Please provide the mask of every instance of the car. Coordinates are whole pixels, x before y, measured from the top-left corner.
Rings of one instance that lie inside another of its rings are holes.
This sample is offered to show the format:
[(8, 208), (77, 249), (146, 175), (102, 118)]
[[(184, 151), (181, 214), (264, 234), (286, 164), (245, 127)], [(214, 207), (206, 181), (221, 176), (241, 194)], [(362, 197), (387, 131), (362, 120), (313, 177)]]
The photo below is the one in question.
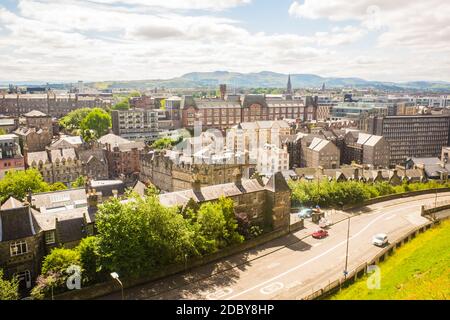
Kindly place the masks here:
[(319, 226), (322, 228), (327, 228), (331, 226), (332, 225), (332, 221), (326, 218), (322, 218), (319, 222)]
[(372, 244), (379, 247), (383, 247), (388, 244), (388, 236), (385, 234), (381, 233), (376, 235), (374, 235), (372, 240)]
[(303, 208), (305, 209), (301, 209), (298, 214), (298, 217), (303, 219), (307, 218), (311, 218), (313, 213), (313, 210), (309, 208)]
[(312, 235), (313, 238), (318, 239), (322, 239), (328, 236), (328, 232), (325, 230), (319, 230), (315, 232)]

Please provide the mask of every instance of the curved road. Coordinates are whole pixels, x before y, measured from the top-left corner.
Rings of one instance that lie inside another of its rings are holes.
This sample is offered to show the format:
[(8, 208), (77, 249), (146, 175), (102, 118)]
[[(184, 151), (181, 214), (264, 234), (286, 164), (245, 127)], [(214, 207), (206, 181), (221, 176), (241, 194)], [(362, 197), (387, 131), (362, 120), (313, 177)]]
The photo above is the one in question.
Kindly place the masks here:
[[(195, 299), (234, 300), (301, 299), (329, 283), (342, 277), (345, 264), (346, 243), (348, 220), (333, 225), (329, 231), (330, 236), (326, 239), (318, 240), (308, 237), (304, 238), (305, 230), (272, 241), (258, 248), (192, 270), (188, 272), (125, 290), (125, 299)], [(435, 203), (435, 194), (425, 195), (389, 201), (368, 206), (351, 218), (348, 269), (352, 270), (378, 254), (382, 249), (376, 247), (371, 244), (372, 236), (378, 233), (386, 233), (392, 242), (416, 227), (426, 224), (428, 220), (420, 215), (421, 205)], [(450, 201), (450, 193), (441, 193), (437, 201)], [(121, 299), (120, 293), (102, 297), (101, 299)]]

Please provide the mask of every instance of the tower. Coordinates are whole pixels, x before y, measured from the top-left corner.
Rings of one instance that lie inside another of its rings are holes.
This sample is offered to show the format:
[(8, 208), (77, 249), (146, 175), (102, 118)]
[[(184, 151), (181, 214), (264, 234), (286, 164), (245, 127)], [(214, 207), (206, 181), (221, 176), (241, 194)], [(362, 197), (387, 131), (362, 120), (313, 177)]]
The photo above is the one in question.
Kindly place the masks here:
[(285, 92), (289, 95), (292, 95), (293, 94), (292, 90), (291, 75), (289, 74), (287, 86), (287, 92)]

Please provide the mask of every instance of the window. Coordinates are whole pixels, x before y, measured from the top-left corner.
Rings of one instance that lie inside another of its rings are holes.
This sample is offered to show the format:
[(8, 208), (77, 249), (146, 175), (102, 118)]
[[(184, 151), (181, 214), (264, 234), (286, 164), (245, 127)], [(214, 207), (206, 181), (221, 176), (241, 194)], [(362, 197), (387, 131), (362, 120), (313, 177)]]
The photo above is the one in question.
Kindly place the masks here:
[(26, 241), (19, 241), (17, 242), (11, 243), (10, 250), (11, 256), (16, 256), (26, 254), (28, 251), (28, 247)]
[(55, 242), (55, 233), (54, 231), (50, 231), (45, 233), (45, 240), (46, 244), (54, 244)]

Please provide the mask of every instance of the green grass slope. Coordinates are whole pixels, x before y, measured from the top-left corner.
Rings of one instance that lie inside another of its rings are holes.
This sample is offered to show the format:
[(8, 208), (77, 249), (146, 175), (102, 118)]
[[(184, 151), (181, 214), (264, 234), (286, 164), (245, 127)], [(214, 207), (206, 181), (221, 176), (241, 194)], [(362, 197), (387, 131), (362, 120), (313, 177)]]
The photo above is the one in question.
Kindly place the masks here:
[(379, 265), (381, 272), (381, 288), (377, 290), (369, 290), (367, 286), (367, 280), (369, 275), (356, 282), (330, 298), (334, 300), (441, 300), (450, 299), (450, 220), (446, 220), (439, 226), (419, 235), (414, 239), (396, 251), (395, 254)]

